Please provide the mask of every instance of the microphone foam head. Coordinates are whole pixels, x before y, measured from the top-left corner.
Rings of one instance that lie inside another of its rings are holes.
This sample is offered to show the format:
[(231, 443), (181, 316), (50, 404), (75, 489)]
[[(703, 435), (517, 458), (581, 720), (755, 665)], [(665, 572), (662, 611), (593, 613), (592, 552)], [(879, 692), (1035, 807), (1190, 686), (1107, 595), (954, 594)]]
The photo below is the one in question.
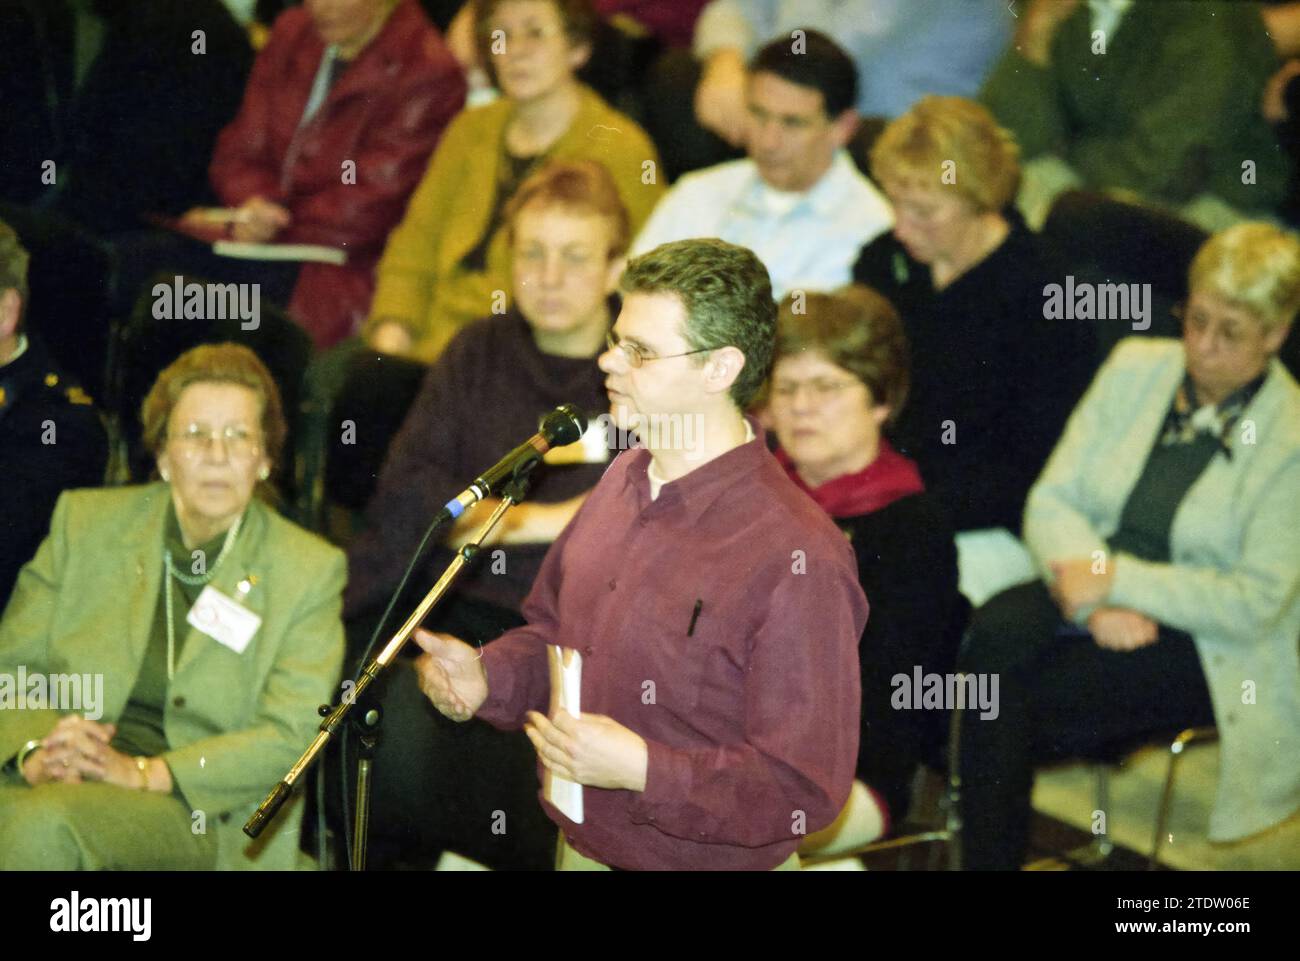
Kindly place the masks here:
[(587, 418), (573, 404), (563, 404), (550, 413), (543, 419), (540, 430), (552, 447), (566, 446), (579, 440), (587, 429)]

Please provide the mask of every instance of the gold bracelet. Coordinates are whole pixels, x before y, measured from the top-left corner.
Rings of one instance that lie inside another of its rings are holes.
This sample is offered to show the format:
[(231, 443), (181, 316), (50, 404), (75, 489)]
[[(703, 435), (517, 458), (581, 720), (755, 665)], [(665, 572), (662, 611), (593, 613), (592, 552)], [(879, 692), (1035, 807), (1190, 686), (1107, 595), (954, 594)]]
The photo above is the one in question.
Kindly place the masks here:
[(141, 790), (149, 791), (149, 782), (148, 769), (149, 758), (143, 756), (135, 757), (136, 767), (140, 774), (141, 778)]
[(29, 756), (42, 746), (40, 739), (32, 739), (24, 744), (16, 756), (16, 771), (20, 778), (24, 778), (22, 768), (23, 764)]

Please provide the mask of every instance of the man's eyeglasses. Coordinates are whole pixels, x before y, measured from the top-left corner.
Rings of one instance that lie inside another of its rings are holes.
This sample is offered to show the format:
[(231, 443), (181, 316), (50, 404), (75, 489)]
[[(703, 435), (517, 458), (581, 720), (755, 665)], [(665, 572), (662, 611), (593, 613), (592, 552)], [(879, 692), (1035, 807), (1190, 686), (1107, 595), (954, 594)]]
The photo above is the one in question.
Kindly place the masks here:
[(220, 438), (229, 456), (233, 458), (244, 458), (252, 456), (258, 452), (259, 438), (251, 431), (243, 427), (232, 425), (219, 430), (198, 424), (191, 424), (183, 430), (171, 435), (172, 441), (177, 445), (181, 452), (189, 456), (198, 456), (205, 451)]
[(611, 331), (606, 334), (606, 341), (608, 349), (613, 350), (617, 348), (621, 350), (632, 368), (640, 368), (645, 362), (663, 359), (669, 359), (697, 354), (711, 351), (719, 348), (715, 347), (703, 348), (678, 354), (659, 356), (647, 356), (643, 350), (634, 344), (622, 341)]

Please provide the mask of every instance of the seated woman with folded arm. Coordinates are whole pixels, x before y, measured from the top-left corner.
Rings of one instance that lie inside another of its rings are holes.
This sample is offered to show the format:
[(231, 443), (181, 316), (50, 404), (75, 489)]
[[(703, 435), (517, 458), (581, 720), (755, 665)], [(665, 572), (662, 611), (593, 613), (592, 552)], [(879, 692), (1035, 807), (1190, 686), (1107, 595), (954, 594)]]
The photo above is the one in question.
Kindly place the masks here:
[[(246, 347), (223, 344), (192, 349), (163, 371), (143, 405), (144, 427), (162, 480), (148, 485), (66, 492), (57, 505), (48, 536), (20, 577), (0, 624), (0, 677), (43, 677), (50, 694), (39, 703), (0, 704), (0, 869), (290, 869), (297, 865), (302, 806), (291, 801), (255, 842), (242, 833), (243, 824), (309, 743), (319, 724), (316, 706), (332, 699), (344, 655), (340, 610), (346, 563), (342, 553), (282, 518), (253, 495), (280, 456), (286, 430), (277, 388), (263, 364)], [(56, 680), (78, 674), (80, 690)]]
[(1211, 842), (1241, 839), (1278, 823), (1300, 807), (1300, 535), (1295, 509), (1300, 486), (1300, 388), (1276, 356), (1300, 307), (1300, 240), (1270, 225), (1248, 222), (1209, 238), (1191, 264), (1182, 340), (1143, 338), (1122, 340), (1093, 381), (1027, 499), (1024, 536), (1045, 578), (1005, 591), (976, 611), (959, 667), (1000, 678), (1000, 713), (987, 721), (969, 712), (960, 727), (964, 864), (968, 869), (1018, 868), (1025, 855), (1034, 764), (1203, 724), (1216, 723), (1221, 738), (1219, 780), (1208, 832)]

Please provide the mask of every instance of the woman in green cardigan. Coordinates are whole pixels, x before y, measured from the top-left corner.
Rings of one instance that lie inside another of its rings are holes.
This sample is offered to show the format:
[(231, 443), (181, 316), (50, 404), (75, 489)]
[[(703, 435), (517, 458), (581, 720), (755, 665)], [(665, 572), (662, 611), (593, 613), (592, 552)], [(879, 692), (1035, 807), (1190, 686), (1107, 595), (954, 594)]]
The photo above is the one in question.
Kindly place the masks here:
[(597, 160), (607, 168), (628, 211), (634, 237), (664, 191), (655, 147), (643, 130), (575, 78), (590, 52), (595, 19), (589, 0), (487, 0), (478, 4), (476, 21), (483, 62), (490, 64), (503, 95), (497, 102), (461, 113), (448, 128), (399, 225), (392, 231), (377, 271), (377, 286), (365, 332), (366, 342), (376, 350), (413, 355), (432, 363), (462, 325), (488, 315), (505, 313), (507, 292), (511, 289), (509, 245), (501, 212), (521, 182), (551, 160)]
[(329, 700), (339, 678), (344, 644), (340, 613), (346, 566), (342, 553), (283, 519), (253, 495), (280, 455), (286, 428), (277, 389), (264, 365), (244, 346), (224, 344), (193, 348), (163, 372), (143, 404), (144, 435), (155, 453), (161, 484), (65, 493), (57, 505), (48, 537), (21, 573), (0, 630), (0, 869), (287, 869), (297, 866), (301, 806), (293, 802), (255, 843), (242, 834), (242, 824), (311, 739), (319, 722), (315, 707)]
[(1202, 724), (1216, 723), (1221, 741), (1218, 787), (1209, 827), (1210, 841), (1235, 841), (1272, 827), (1300, 808), (1300, 539), (1294, 506), (1300, 489), (1300, 388), (1276, 356), (1300, 307), (1300, 240), (1270, 225), (1248, 222), (1207, 240), (1191, 265), (1183, 340), (1132, 338), (1118, 344), (1082, 400), (1026, 502), (1024, 538), (1046, 578), (992, 597), (974, 616), (958, 670), (1000, 677), (1000, 713), (990, 720), (969, 711), (961, 726), (963, 865), (968, 868), (1017, 868), (1025, 855), (1034, 763)]

